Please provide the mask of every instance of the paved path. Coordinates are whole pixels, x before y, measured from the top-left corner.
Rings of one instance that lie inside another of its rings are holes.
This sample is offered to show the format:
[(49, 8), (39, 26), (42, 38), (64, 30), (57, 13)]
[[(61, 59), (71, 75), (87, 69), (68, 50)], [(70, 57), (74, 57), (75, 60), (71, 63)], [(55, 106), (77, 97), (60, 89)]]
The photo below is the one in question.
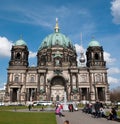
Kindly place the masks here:
[[(56, 115), (57, 124), (63, 124), (65, 120), (69, 120), (70, 124), (120, 124), (120, 122), (108, 120), (104, 118), (94, 118), (89, 114), (83, 113), (80, 109), (79, 111), (71, 112), (64, 112), (62, 113), (66, 116), (64, 117), (58, 117), (60, 116)], [(27, 109), (22, 109), (22, 110), (20, 109), (15, 111), (21, 112), (28, 112), (30, 111)], [(30, 112), (40, 112), (40, 109), (32, 109)], [(47, 109), (47, 111), (43, 111), (43, 112), (47, 112), (51, 110)], [(54, 112), (54, 108), (52, 111)], [(14, 111), (16, 110), (12, 110)]]
[(58, 117), (60, 116), (56, 115), (57, 124), (63, 124), (65, 120), (69, 120), (70, 124), (120, 124), (120, 122), (119, 122), (108, 120), (104, 118), (94, 118), (89, 114), (84, 113), (80, 110), (76, 112), (64, 112), (62, 113), (66, 116), (64, 117)]

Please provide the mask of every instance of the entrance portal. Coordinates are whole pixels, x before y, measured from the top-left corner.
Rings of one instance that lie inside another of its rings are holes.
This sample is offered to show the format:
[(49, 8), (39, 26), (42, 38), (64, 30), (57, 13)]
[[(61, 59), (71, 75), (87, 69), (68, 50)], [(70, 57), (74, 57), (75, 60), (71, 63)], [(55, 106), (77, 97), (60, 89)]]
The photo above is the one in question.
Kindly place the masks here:
[(103, 87), (98, 87), (97, 90), (98, 94), (98, 98), (100, 101), (104, 101), (105, 99), (105, 98), (104, 94), (105, 96), (104, 89)]
[(12, 102), (17, 102), (17, 94), (18, 88), (13, 88), (12, 97)]
[(64, 86), (60, 85), (55, 85), (51, 87), (51, 96), (53, 101), (63, 101), (64, 95)]
[(66, 88), (65, 89), (66, 85), (64, 78), (59, 76), (54, 77), (51, 81), (51, 100), (54, 101), (63, 101), (64, 99), (64, 92)]

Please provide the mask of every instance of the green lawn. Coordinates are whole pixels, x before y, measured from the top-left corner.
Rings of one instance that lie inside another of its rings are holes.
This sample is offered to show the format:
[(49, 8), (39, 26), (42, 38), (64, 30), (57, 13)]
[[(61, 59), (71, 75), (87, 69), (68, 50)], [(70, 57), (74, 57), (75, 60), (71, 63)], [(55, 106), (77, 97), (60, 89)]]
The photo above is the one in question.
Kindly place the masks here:
[(55, 115), (54, 113), (40, 112), (20, 112), (4, 111), (0, 111), (0, 124), (57, 124)]

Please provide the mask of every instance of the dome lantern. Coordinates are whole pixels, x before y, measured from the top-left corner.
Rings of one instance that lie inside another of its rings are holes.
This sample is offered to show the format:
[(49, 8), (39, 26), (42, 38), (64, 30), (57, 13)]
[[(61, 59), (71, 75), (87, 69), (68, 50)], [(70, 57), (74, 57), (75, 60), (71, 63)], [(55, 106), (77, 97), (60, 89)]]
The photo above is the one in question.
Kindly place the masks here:
[(56, 33), (60, 32), (59, 31), (58, 18), (56, 18), (56, 23), (55, 28), (54, 28)]

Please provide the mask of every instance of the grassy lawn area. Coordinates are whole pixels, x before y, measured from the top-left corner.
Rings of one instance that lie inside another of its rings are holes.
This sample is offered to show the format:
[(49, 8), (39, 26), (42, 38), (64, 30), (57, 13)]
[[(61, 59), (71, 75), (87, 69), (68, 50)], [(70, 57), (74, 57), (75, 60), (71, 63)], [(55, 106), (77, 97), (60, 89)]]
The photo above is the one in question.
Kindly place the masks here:
[(57, 124), (55, 115), (54, 113), (40, 112), (20, 112), (4, 111), (0, 111), (0, 124)]

